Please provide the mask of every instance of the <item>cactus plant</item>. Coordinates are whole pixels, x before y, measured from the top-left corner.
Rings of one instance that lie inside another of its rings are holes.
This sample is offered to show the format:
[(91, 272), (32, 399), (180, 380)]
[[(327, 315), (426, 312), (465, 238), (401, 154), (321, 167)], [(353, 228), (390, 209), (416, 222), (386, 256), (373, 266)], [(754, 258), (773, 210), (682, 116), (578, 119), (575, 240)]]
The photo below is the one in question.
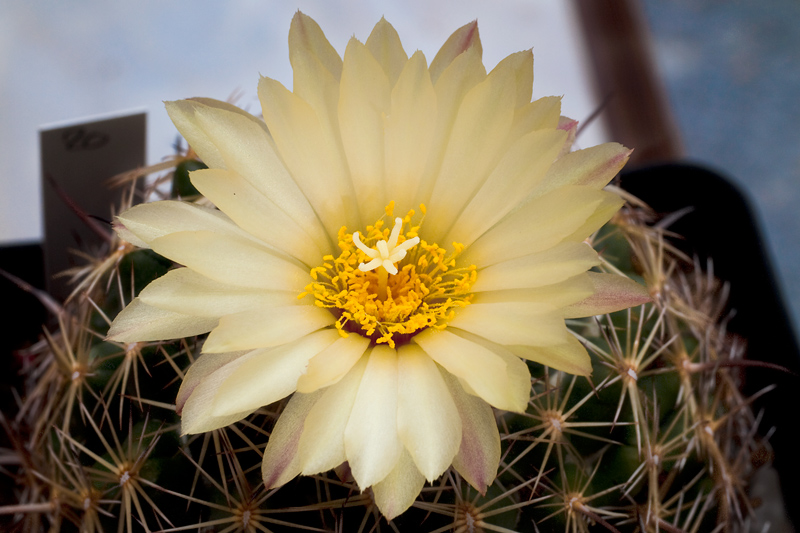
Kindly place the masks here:
[[(171, 531), (194, 530), (243, 531), (616, 531), (744, 531), (753, 516), (747, 482), (770, 452), (746, 397), (740, 392), (739, 364), (745, 350), (742, 341), (726, 334), (723, 311), (727, 287), (701, 266), (675, 249), (647, 206), (610, 185), (609, 190), (628, 200), (608, 224), (586, 239), (599, 253), (595, 270), (607, 288), (600, 295), (627, 293), (626, 305), (608, 305), (608, 312), (637, 302), (632, 308), (567, 321), (572, 335), (589, 354), (586, 371), (555, 358), (549, 367), (531, 357), (524, 363), (527, 401), (521, 408), (490, 411), (473, 390), (458, 407), (471, 410), (459, 420), (466, 425), (489, 417), (500, 433), (499, 468), (488, 488), (474, 479), (474, 469), (455, 466), (425, 483), (409, 508), (391, 512), (394, 493), (361, 486), (347, 461), (330, 471), (265, 484), (266, 472), (284, 475), (275, 465), (284, 459), (273, 443), (286, 435), (275, 427), (299, 408), (284, 397), (232, 422), (206, 431), (181, 432), (181, 385), (208, 342), (211, 326), (177, 340), (133, 341), (108, 330), (114, 318), (151, 282), (173, 270), (173, 262), (148, 249), (134, 247), (109, 228), (104, 251), (71, 272), (75, 290), (63, 305), (40, 295), (57, 320), (39, 342), (22, 354), (16, 412), (1, 415), (6, 437), (1, 460), (16, 501), (0, 507), (6, 528), (23, 531)], [(131, 188), (119, 213), (132, 208), (134, 188), (145, 186), (150, 197), (162, 195), (162, 184), (172, 184), (172, 197), (205, 206), (210, 204), (192, 187), (188, 172), (206, 168), (190, 147), (167, 164), (119, 177), (117, 185)], [(380, 242), (402, 252), (384, 269), (389, 272), (418, 240), (416, 227), (399, 236), (376, 224), (363, 235), (344, 233), (347, 254)], [(454, 288), (440, 314), (424, 327), (433, 329), (471, 303)], [(367, 335), (375, 344), (406, 341), (406, 332), (381, 331)], [(358, 322), (357, 314), (339, 314), (335, 329), (344, 337), (357, 334), (341, 317)], [(563, 133), (562, 142), (574, 133), (574, 123), (556, 116), (554, 131)], [(444, 280), (456, 287), (469, 286), (471, 270)], [(310, 287), (323, 308), (338, 295)], [(650, 298), (632, 297), (631, 279), (646, 286)], [(377, 246), (375, 262), (395, 256)], [(146, 186), (140, 183), (149, 172), (163, 173)], [(469, 25), (463, 34), (477, 40), (477, 30)], [(608, 219), (619, 205), (611, 201), (604, 216)], [(185, 114), (175, 112), (176, 120), (186, 130)], [(233, 106), (213, 105), (242, 116)], [(384, 35), (393, 32), (389, 26), (378, 25)], [(603, 305), (584, 304), (595, 312)], [(585, 295), (571, 302), (579, 307)], [(328, 276), (333, 266), (318, 271)]]

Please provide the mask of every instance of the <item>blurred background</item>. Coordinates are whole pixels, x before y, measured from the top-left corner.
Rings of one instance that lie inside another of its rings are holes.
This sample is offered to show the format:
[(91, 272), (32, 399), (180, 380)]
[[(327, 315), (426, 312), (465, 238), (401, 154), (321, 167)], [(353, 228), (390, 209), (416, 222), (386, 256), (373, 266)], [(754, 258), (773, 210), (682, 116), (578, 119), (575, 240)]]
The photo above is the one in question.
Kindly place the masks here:
[[(632, 18), (611, 17), (592, 0), (425, 1), (381, 2), (365, 0), (266, 1), (262, 0), (102, 2), (98, 0), (55, 1), (33, 0), (26, 2), (0, 2), (0, 246), (40, 241), (42, 234), (38, 131), (44, 126), (135, 111), (147, 111), (148, 162), (154, 163), (171, 153), (176, 134), (160, 102), (197, 95), (225, 99), (238, 94), (238, 104), (258, 114), (256, 86), (260, 73), (292, 86), (286, 35), (292, 15), (298, 8), (316, 19), (340, 53), (352, 35), (363, 41), (382, 15), (396, 27), (409, 54), (420, 48), (429, 60), (454, 29), (477, 18), (484, 47), (484, 63), (490, 68), (509, 53), (533, 47), (535, 59), (534, 97), (563, 94), (563, 113), (584, 122), (600, 107), (600, 115), (579, 137), (581, 147), (617, 139), (637, 149), (638, 164), (685, 157), (727, 175), (750, 196), (796, 325), (800, 324), (800, 209), (800, 104), (800, 3), (795, 0), (748, 1), (698, 0), (619, 0)], [(614, 81), (636, 78), (644, 84), (629, 95), (608, 92)]]

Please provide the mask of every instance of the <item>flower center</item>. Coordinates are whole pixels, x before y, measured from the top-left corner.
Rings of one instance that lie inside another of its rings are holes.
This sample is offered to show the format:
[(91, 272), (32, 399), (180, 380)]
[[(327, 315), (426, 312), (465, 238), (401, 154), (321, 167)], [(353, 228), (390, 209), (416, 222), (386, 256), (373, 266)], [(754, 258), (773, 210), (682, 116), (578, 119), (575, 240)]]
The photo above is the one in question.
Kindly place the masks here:
[[(335, 326), (344, 337), (351, 333), (361, 334), (376, 343), (385, 343), (393, 348), (399, 343), (407, 342), (413, 335), (429, 327), (444, 329), (448, 320), (454, 316), (455, 309), (467, 306), (473, 298), (470, 289), (476, 278), (476, 266), (457, 267), (456, 258), (464, 246), (453, 242), (453, 252), (449, 253), (439, 245), (421, 240), (418, 234), (420, 226), (409, 226), (415, 211), (411, 210), (404, 218), (395, 218), (391, 230), (384, 226), (384, 218), (380, 219), (363, 233), (348, 233), (345, 227), (341, 228), (338, 235), (339, 256), (324, 256), (322, 265), (311, 269), (310, 274), (314, 281), (308, 285), (300, 296), (313, 295), (316, 305), (330, 309), (338, 318)], [(393, 203), (386, 208), (387, 215), (391, 218)]]

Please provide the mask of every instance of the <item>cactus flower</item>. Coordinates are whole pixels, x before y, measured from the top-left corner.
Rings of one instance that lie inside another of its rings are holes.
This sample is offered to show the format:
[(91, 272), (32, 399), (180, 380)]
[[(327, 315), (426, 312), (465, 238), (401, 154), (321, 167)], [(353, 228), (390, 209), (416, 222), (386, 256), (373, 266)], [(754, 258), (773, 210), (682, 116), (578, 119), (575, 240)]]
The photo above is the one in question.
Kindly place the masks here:
[(216, 208), (168, 200), (136, 206), (117, 217), (116, 229), (123, 238), (183, 265), (149, 284), (114, 321), (108, 337), (123, 342), (163, 340), (209, 333), (200, 356), (187, 372), (176, 402), (184, 435), (205, 432), (234, 423), (263, 406), (292, 395), (275, 426), (263, 456), (263, 477), (266, 488), (278, 487), (297, 475), (323, 472), (346, 463), (361, 490), (371, 487), (376, 504), (389, 520), (408, 509), (423, 488), (452, 466), (481, 493), (495, 478), (500, 458), (500, 441), (492, 408), (523, 413), (531, 396), (528, 360), (581, 376), (591, 372), (590, 356), (565, 326), (565, 319), (610, 312), (649, 300), (645, 290), (625, 278), (588, 271), (600, 262), (586, 239), (618, 210), (623, 200), (603, 188), (625, 163), (630, 151), (616, 143), (570, 152), (576, 122), (561, 117), (559, 98), (532, 100), (532, 52), (514, 53), (486, 74), (475, 22), (456, 30), (429, 64), (420, 51), (408, 56), (391, 24), (381, 19), (365, 43), (351, 38), (342, 60), (313, 20), (297, 12), (289, 33), (293, 91), (273, 79), (261, 78), (258, 89), (264, 120), (220, 101), (197, 99), (167, 103), (167, 111), (178, 129), (209, 168), (191, 173), (192, 183)]

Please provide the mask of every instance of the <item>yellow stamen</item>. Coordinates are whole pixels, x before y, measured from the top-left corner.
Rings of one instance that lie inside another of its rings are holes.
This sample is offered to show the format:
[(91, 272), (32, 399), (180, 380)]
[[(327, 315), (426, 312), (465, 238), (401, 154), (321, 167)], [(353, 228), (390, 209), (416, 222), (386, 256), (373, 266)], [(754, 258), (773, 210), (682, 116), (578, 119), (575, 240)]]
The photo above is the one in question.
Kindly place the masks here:
[[(404, 218), (396, 218), (390, 232), (380, 219), (363, 233), (348, 234), (346, 228), (341, 228), (338, 236), (341, 253), (338, 257), (325, 256), (321, 266), (311, 268), (312, 281), (301, 296), (312, 295), (317, 306), (330, 309), (338, 318), (335, 325), (343, 337), (353, 331), (370, 338), (376, 343), (385, 343), (392, 347), (428, 327), (443, 329), (456, 310), (469, 304), (472, 298), (470, 288), (476, 278), (476, 266), (456, 267), (456, 258), (464, 248), (460, 243), (454, 243), (455, 252), (448, 254), (442, 247), (422, 241), (417, 234), (420, 228), (410, 224), (414, 212), (410, 211)], [(402, 231), (405, 223), (409, 226), (405, 236)], [(393, 207), (391, 203), (386, 211), (391, 214)]]

